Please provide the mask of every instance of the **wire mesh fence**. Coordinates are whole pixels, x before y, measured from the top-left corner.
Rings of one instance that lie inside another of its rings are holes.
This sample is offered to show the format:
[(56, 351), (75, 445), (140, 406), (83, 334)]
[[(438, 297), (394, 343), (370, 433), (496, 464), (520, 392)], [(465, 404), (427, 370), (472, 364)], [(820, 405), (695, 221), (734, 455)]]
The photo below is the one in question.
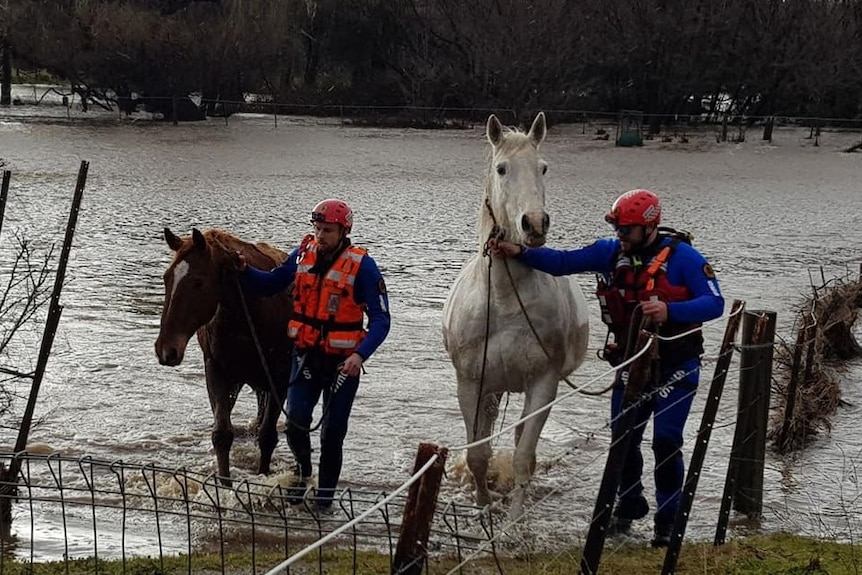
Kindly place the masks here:
[[(157, 466), (59, 455), (15, 454), (0, 454), (7, 468), (14, 457), (21, 464), (17, 480), (5, 475), (0, 484), (0, 509), (6, 510), (7, 534), (0, 542), (3, 557), (13, 557), (26, 562), (95, 560), (120, 560), (123, 564), (137, 557), (184, 557), (189, 572), (197, 572), (195, 564), (203, 555), (218, 556), (222, 573), (230, 573), (228, 556), (239, 553), (292, 555), (385, 500), (387, 493), (347, 488), (340, 492), (330, 511), (318, 512), (307, 500), (292, 506), (289, 486), (271, 482), (243, 479), (226, 486), (219, 477)], [(431, 557), (457, 559), (469, 554), (493, 558), (496, 550), (493, 540), (498, 519), (486, 509), (450, 502), (437, 508), (432, 527), (428, 550)], [(345, 549), (354, 554), (369, 550), (393, 559), (404, 512), (405, 497), (397, 497), (325, 545), (329, 549)], [(314, 560), (324, 567), (326, 555), (320, 552)], [(0, 559), (0, 574), (5, 563)]]

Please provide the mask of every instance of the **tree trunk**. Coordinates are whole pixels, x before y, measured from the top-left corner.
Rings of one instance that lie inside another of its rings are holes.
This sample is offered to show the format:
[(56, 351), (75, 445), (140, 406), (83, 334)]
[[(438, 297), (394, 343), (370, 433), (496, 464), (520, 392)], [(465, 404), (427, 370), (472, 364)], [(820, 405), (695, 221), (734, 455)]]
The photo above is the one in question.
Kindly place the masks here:
[(772, 142), (772, 137), (774, 125), (774, 116), (769, 116), (766, 121), (762, 138), (762, 140)]
[(0, 105), (7, 106), (11, 104), (11, 48), (7, 40), (4, 39), (0, 44), (0, 50), (2, 50), (2, 63), (0, 63)]
[(305, 36), (304, 41), (306, 58), (303, 81), (306, 86), (315, 86), (318, 74), (320, 50), (318, 42), (313, 37)]

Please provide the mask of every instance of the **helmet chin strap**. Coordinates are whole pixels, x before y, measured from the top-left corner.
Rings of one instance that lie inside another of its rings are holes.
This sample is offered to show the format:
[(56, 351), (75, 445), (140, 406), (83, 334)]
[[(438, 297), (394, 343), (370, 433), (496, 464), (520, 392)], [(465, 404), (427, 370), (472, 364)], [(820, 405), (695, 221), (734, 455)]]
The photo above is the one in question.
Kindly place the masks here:
[(629, 241), (631, 248), (630, 252), (638, 252), (650, 246), (657, 238), (657, 227), (653, 225), (651, 231), (647, 232), (647, 226), (640, 226), (643, 230), (642, 239), (637, 242), (633, 242)]
[(643, 246), (647, 247), (653, 243), (658, 237), (657, 226), (651, 226), (650, 232), (647, 232), (647, 228), (645, 225), (644, 230), (644, 235)]

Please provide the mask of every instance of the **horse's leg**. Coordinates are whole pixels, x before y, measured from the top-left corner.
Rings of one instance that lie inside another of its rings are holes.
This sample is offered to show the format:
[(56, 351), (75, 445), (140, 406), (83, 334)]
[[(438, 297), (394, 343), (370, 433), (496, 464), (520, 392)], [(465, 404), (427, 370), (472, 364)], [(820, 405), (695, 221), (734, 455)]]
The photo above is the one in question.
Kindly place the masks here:
[[(478, 392), (478, 386), (471, 384), (459, 386), (458, 394), (459, 404), (465, 424), (467, 437), (469, 443), (488, 437), (498, 413), (500, 395), (485, 394), (479, 403)], [(490, 443), (486, 442), (467, 449), (467, 464), (475, 483), (475, 498), (477, 505), (484, 506), (492, 503), (492, 495), (487, 482), (489, 461), (492, 454)]]
[[(514, 442), (516, 449), (520, 442), (521, 436), (523, 432), (524, 424), (522, 423), (515, 426), (514, 437)], [(531, 462), (530, 469), (530, 476), (535, 473), (535, 469), (537, 464), (535, 454), (535, 452)], [(522, 412), (521, 419), (527, 414)]]
[[(515, 488), (512, 493), (512, 501), (509, 513), (511, 519), (518, 519), (523, 513), (523, 508), (529, 483), (536, 466), (536, 451), (539, 437), (549, 414), (549, 410), (545, 410), (519, 425), (516, 431), (516, 447), (513, 462), (513, 467)], [(556, 374), (546, 374), (526, 389), (522, 418), (545, 406), (556, 398), (557, 387)]]
[(206, 358), (205, 363), (205, 370), (208, 394), (214, 418), (211, 440), (216, 454), (218, 473), (225, 485), (231, 486), (229, 454), (234, 440), (234, 432), (231, 421), (230, 415), (236, 400), (237, 394), (234, 390), (234, 385), (221, 371), (212, 358)]
[(257, 433), (257, 437), (260, 454), (258, 474), (268, 475), (270, 471), (272, 456), (278, 442), (277, 423), (282, 411), (281, 407), (285, 398), (281, 396), (276, 397), (271, 393), (258, 392), (263, 396), (264, 404), (262, 414), (260, 417)]
[(269, 393), (259, 388), (254, 390), (257, 403), (257, 410), (255, 418), (249, 430), (254, 433), (259, 434), (260, 428), (265, 420), (266, 416), (266, 411)]

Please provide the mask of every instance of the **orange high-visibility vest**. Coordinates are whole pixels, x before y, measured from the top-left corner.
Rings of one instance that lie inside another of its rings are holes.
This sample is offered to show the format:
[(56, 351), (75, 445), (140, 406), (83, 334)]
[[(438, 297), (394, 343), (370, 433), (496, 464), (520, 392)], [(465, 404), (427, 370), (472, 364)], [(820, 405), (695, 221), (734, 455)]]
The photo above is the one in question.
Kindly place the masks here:
[(329, 269), (322, 275), (310, 271), (318, 260), (318, 243), (311, 241), (301, 250), (293, 287), (293, 313), (288, 324), (288, 335), (295, 340), (296, 347), (300, 350), (319, 349), (327, 353), (349, 356), (356, 349), (366, 334), (364, 327), (364, 306), (356, 303), (354, 297), (354, 285), (361, 261), (366, 254), (366, 250), (351, 245), (344, 249)]

